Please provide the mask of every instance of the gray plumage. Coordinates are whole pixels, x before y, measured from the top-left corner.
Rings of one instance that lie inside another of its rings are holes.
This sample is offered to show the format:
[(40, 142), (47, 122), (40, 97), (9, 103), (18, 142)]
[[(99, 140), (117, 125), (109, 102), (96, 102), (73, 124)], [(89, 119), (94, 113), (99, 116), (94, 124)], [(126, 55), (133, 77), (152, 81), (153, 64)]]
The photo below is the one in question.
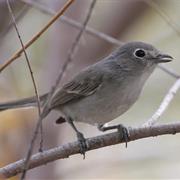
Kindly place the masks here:
[[(162, 54), (155, 48), (152, 45), (140, 42), (130, 42), (122, 46), (108, 56), (97, 63), (90, 66), (83, 70), (69, 82), (55, 92), (51, 101), (50, 104), (51, 109), (59, 110), (64, 118), (70, 118), (75, 121), (80, 121), (85, 123), (102, 125), (116, 118), (125, 112), (136, 102), (146, 81), (156, 67), (158, 63), (171, 61), (172, 57), (166, 54)], [(17, 102), (17, 101), (9, 103), (0, 104), (0, 110), (35, 105), (35, 98), (29, 98)], [(41, 97), (42, 105), (48, 95), (47, 94)]]

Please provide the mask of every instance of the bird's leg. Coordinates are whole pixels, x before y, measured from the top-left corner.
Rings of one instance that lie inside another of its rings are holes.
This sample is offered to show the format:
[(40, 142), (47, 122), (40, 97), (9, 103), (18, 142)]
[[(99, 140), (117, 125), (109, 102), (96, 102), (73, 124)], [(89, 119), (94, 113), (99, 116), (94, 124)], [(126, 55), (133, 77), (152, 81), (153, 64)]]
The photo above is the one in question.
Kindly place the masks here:
[(120, 124), (111, 126), (98, 125), (98, 129), (103, 132), (110, 130), (117, 129), (119, 133), (121, 141), (123, 139), (125, 141), (126, 145), (127, 148), (127, 143), (129, 139), (129, 134), (128, 129), (124, 126)]
[(86, 139), (85, 139), (83, 134), (79, 131), (77, 129), (73, 122), (74, 121), (70, 118), (68, 118), (67, 122), (69, 123), (76, 133), (80, 148), (80, 152), (83, 156), (84, 160), (85, 158), (85, 153), (87, 150), (87, 148)]

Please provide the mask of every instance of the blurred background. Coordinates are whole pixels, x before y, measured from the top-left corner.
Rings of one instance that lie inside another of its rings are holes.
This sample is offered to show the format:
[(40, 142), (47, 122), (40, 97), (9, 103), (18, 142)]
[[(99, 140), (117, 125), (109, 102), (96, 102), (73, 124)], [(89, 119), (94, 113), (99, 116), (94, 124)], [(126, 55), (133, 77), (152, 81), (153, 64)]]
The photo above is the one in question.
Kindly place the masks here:
[[(179, 154), (180, 148), (179, 134), (173, 136), (169, 135), (139, 140), (128, 143), (128, 148), (125, 148), (125, 144), (112, 146), (88, 152), (87, 152), (85, 161), (81, 155), (74, 155), (67, 159), (55, 161), (27, 172), (27, 179), (180, 179), (180, 158)], [(171, 68), (180, 74), (180, 30), (180, 26), (179, 22), (180, 16), (180, 0), (149, 0), (145, 1), (135, 0), (97, 0), (92, 16), (88, 25), (98, 31), (106, 33), (123, 42), (136, 40), (151, 43), (163, 51), (171, 55), (176, 59), (173, 62), (166, 64), (166, 67)], [(60, 19), (54, 24), (27, 50), (40, 95), (49, 91), (56, 80), (59, 71), (67, 57), (68, 52), (79, 30)], [(22, 158), (26, 155), (38, 115), (36, 108), (28, 108), (4, 111), (0, 113), (0, 165), (1, 167)], [(127, 126), (137, 126), (142, 124), (151, 117), (174, 82), (174, 78), (157, 68), (146, 84), (139, 100), (127, 113), (115, 120), (109, 124), (116, 124), (121, 123)], [(44, 26), (50, 19), (63, 5), (67, 1), (63, 0), (10, 0), (23, 41), (26, 42)], [(0, 103), (34, 95), (34, 90), (24, 56), (23, 54), (21, 57), (5, 69), (0, 75)], [(72, 63), (70, 63), (60, 86), (86, 66), (96, 62), (118, 46), (86, 33), (84, 33), (81, 39), (80, 44)], [(11, 21), (5, 0), (1, 0), (0, 5), (0, 64), (3, 64), (14, 52), (20, 48), (20, 44), (18, 38)], [(58, 112), (53, 112), (45, 119), (43, 124), (44, 130), (44, 149), (51, 148), (77, 139), (69, 124), (56, 125), (55, 121), (58, 116)], [(76, 0), (65, 13), (65, 17), (70, 18), (78, 22), (82, 23), (86, 16), (91, 0)], [(160, 123), (180, 121), (180, 93), (178, 92), (168, 109), (159, 120)], [(101, 134), (95, 127), (81, 123), (77, 123), (78, 128), (84, 133), (85, 137), (90, 137)], [(38, 138), (34, 153), (37, 152), (39, 145), (39, 140)], [(20, 178), (17, 176), (12, 178), (14, 180)]]

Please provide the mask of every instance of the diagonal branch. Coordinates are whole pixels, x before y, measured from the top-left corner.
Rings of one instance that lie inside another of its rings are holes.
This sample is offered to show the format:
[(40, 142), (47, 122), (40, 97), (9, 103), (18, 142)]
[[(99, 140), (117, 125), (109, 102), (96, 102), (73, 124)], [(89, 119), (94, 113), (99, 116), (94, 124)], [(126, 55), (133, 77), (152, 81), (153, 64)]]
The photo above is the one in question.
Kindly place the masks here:
[(173, 21), (162, 7), (162, 6), (159, 5), (157, 1), (151, 0), (144, 0), (145, 4), (146, 3), (155, 10), (164, 21), (174, 30), (179, 37), (180, 37), (180, 32), (177, 24), (174, 22)]
[(29, 59), (23, 43), (22, 39), (17, 26), (14, 14), (13, 14), (11, 6), (9, 2), (9, 0), (6, 0), (8, 9), (12, 19), (14, 27), (18, 36), (19, 40), (23, 50), (23, 54), (24, 53), (27, 64), (31, 77), (34, 88), (35, 93), (37, 101), (38, 109), (39, 117), (41, 113), (40, 100), (37, 87), (33, 73)]
[[(30, 160), (28, 170), (44, 165), (45, 165), (50, 162), (60, 159), (68, 158), (69, 156), (74, 155), (80, 153), (79, 145), (78, 142), (73, 142), (58, 147), (41, 152), (33, 155)], [(157, 125), (149, 127), (145, 127), (129, 128), (129, 142), (132, 141), (145, 138), (163, 135), (180, 133), (180, 123), (171, 123), (173, 124), (169, 124)], [(119, 134), (118, 132), (114, 132), (114, 133), (105, 134), (103, 135), (90, 138), (87, 139), (88, 151), (101, 148), (104, 147), (117, 144), (124, 143), (124, 141), (119, 138)], [(3, 178), (9, 178), (18, 174), (22, 172), (23, 170), (25, 160), (21, 159), (4, 167), (0, 168), (0, 177)]]
[[(23, 6), (20, 10), (19, 13), (18, 11), (15, 17), (16, 22), (19, 22), (24, 16), (25, 14), (26, 16), (27, 12), (32, 8), (30, 7), (26, 4), (24, 5)], [(0, 31), (0, 38), (3, 38), (7, 33), (8, 35), (8, 33), (10, 30), (13, 24), (14, 23), (9, 22), (11, 23), (8, 23), (8, 24), (4, 29), (1, 33)]]
[[(60, 9), (60, 11), (52, 17), (52, 19), (43, 27), (41, 31), (40, 31), (35, 35), (32, 37), (32, 39), (27, 42), (24, 46), (25, 50), (26, 49), (36, 41), (50, 26), (63, 14), (66, 10), (74, 1), (75, 0), (68, 0), (62, 9)], [(14, 54), (14, 55), (2, 65), (0, 67), (0, 73), (9, 65), (19, 57), (20, 57), (23, 52), (23, 48), (22, 48), (15, 53)]]
[(168, 107), (170, 103), (173, 99), (175, 95), (180, 88), (180, 78), (179, 78), (170, 89), (166, 96), (164, 98), (158, 109), (156, 111), (152, 116), (143, 126), (151, 126), (155, 124), (160, 117), (165, 111)]
[(163, 65), (158, 65), (159, 68), (171, 76), (177, 79), (180, 78), (180, 74), (179, 74), (172, 69), (170, 68), (168, 68)]
[(67, 58), (65, 61), (65, 62), (60, 70), (59, 74), (54, 86), (52, 88), (48, 96), (47, 101), (48, 102), (50, 102), (52, 97), (52, 96), (57, 88), (65, 72), (68, 67), (68, 66), (73, 60), (73, 58), (75, 54), (77, 51), (78, 46), (81, 38), (84, 32), (89, 21), (96, 3), (96, 0), (92, 0), (92, 1), (89, 8), (85, 19), (80, 30), (73, 43), (72, 44), (72, 45), (68, 53)]

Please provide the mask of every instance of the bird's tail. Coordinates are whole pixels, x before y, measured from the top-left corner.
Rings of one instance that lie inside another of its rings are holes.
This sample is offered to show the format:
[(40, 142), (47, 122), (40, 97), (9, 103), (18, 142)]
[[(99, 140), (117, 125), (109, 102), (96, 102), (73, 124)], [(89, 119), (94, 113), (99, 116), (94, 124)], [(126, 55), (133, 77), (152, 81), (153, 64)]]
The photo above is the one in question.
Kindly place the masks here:
[[(20, 100), (16, 100), (9, 102), (0, 104), (0, 111), (8, 110), (9, 109), (22, 108), (26, 107), (37, 106), (37, 101), (35, 96), (33, 97), (25, 98)], [(42, 106), (47, 98), (48, 94), (43, 94), (45, 95), (40, 96), (40, 102), (41, 106)]]

